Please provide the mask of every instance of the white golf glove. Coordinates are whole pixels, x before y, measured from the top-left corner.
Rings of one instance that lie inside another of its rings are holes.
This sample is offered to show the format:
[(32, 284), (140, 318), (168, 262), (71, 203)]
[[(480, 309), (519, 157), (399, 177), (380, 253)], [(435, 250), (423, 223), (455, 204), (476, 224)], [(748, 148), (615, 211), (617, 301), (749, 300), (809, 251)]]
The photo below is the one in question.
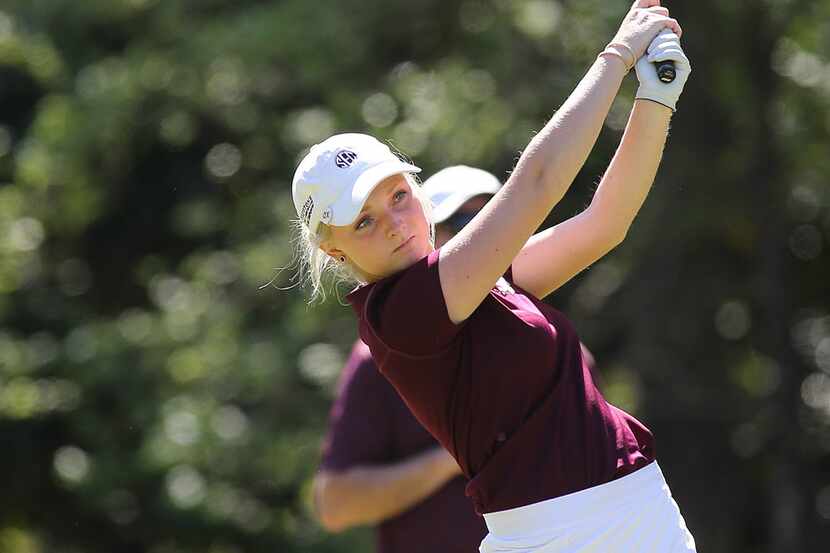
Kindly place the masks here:
[[(635, 65), (636, 73), (640, 84), (635, 97), (639, 99), (648, 99), (666, 106), (676, 112), (676, 105), (691, 71), (691, 65), (680, 45), (680, 38), (673, 31), (666, 29), (657, 36), (648, 47), (646, 55), (642, 56)], [(674, 62), (676, 74), (675, 80), (668, 84), (660, 81), (654, 63), (669, 60)]]

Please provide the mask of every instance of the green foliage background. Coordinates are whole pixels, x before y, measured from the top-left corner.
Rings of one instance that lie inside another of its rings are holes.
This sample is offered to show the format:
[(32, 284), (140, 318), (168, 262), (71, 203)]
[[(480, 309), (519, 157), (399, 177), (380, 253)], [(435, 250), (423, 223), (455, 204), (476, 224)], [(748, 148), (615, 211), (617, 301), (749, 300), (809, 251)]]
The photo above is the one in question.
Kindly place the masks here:
[[(309, 309), (301, 292), (262, 288), (289, 261), (290, 177), (305, 148), (335, 131), (365, 131), (390, 141), (430, 173), (450, 163), (476, 164), (506, 178), (519, 151), (557, 108), (610, 37), (629, 4), (621, 0), (351, 0), (310, 2), (305, 0), (3, 0), (0, 14), (0, 553), (367, 552), (372, 541), (366, 530), (328, 536), (312, 520), (307, 497), (335, 379), (355, 332), (351, 312), (335, 300)], [(694, 65), (654, 190), (624, 245), (549, 299), (571, 316), (596, 357), (609, 399), (643, 419), (656, 433), (661, 463), (702, 552), (819, 551), (830, 542), (830, 146), (830, 0), (699, 2), (665, 2), (685, 28), (684, 44)], [(585, 206), (620, 136), (636, 85), (631, 76), (616, 103), (593, 155), (549, 223), (571, 216)], [(290, 284), (284, 272), (272, 283)]]

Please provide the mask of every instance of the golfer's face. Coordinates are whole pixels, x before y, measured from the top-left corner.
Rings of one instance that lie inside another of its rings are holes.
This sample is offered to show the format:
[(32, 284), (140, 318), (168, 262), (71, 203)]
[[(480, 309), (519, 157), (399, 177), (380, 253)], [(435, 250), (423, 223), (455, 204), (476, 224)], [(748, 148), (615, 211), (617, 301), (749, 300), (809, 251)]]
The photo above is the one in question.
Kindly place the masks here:
[(333, 246), (339, 250), (372, 281), (391, 275), (411, 265), (433, 250), (429, 240), (429, 227), (419, 202), (413, 195), (409, 184), (402, 174), (398, 174), (383, 180), (371, 193), (359, 215), (351, 225), (331, 227), (331, 241)]

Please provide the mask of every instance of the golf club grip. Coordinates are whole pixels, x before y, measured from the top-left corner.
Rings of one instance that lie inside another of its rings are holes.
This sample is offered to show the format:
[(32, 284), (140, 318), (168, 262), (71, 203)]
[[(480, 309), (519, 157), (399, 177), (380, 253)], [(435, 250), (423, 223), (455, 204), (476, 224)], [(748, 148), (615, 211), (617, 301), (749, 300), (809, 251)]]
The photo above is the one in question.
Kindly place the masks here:
[(659, 80), (664, 83), (669, 83), (673, 82), (676, 76), (676, 71), (674, 62), (670, 60), (666, 60), (668, 61), (655, 62), (656, 69)]

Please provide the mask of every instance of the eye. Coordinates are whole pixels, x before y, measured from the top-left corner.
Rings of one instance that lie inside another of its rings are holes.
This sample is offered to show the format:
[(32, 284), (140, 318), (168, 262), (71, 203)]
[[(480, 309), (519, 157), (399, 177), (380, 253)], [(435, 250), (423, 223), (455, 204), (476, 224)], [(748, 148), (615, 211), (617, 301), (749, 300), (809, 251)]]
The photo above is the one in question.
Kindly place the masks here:
[(359, 220), (355, 227), (356, 230), (361, 230), (367, 227), (371, 224), (371, 217), (366, 216)]
[(399, 202), (403, 200), (407, 195), (407, 191), (405, 190), (398, 190), (394, 195), (393, 197), (395, 202)]

